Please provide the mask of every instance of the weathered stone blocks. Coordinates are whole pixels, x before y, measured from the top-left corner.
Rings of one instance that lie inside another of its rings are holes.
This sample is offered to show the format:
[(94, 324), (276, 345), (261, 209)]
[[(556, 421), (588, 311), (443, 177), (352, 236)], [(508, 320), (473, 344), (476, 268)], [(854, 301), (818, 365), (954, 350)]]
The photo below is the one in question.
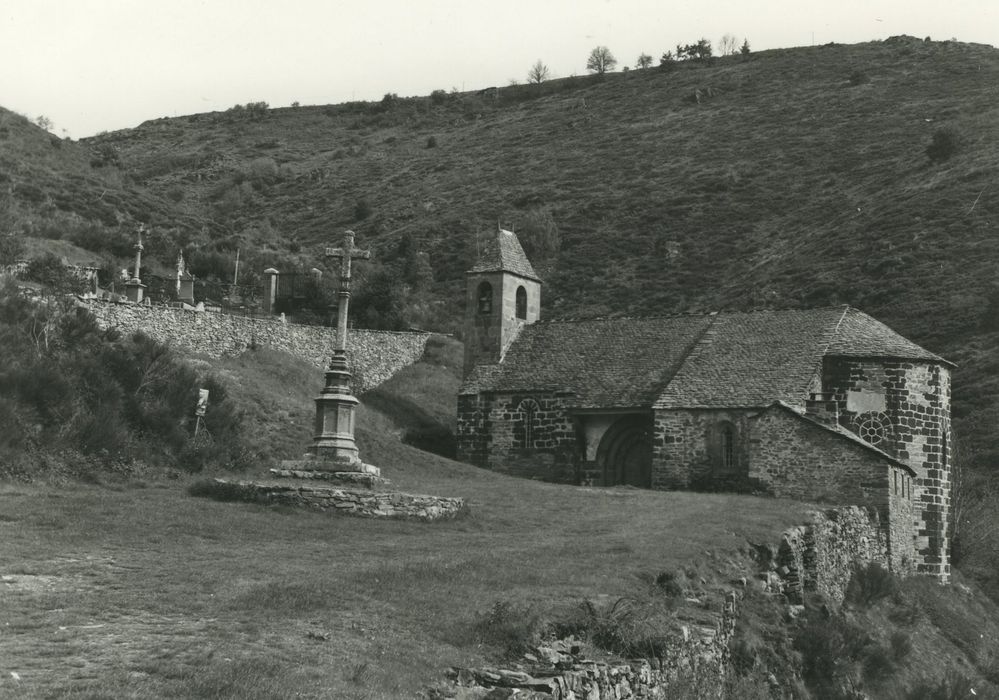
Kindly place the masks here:
[[(143, 306), (91, 300), (85, 304), (103, 328), (115, 327), (124, 332), (142, 332), (158, 341), (216, 358), (238, 355), (257, 344), (297, 356), (322, 369), (328, 366), (335, 343), (336, 329), (283, 323), (273, 319), (261, 319), (156, 306)], [(429, 333), (394, 332), (351, 329), (349, 333), (349, 355), (353, 376), (352, 389), (357, 394), (380, 384), (402, 368), (417, 361), (423, 354)]]

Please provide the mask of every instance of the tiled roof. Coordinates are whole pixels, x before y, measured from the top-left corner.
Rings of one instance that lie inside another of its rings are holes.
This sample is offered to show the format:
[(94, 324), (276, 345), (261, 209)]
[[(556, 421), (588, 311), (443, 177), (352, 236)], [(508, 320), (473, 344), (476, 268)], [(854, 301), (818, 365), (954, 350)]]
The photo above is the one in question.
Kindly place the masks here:
[(463, 385), (462, 394), (484, 391), (564, 391), (576, 395), (568, 404), (580, 408), (624, 407), (689, 408), (766, 407), (778, 400), (797, 405), (806, 400), (811, 381), (820, 371), (822, 356), (884, 357), (946, 362), (863, 313), (847, 306), (806, 310), (784, 310), (665, 317), (539, 322), (523, 327), (500, 364), (477, 366)]
[(793, 310), (740, 313), (720, 313), (656, 403), (657, 408), (766, 406), (778, 399), (798, 404), (807, 397), (807, 386), (818, 369), (828, 331), (833, 328), (844, 312), (840, 307), (804, 311)]
[(710, 324), (711, 316), (696, 315), (661, 318), (626, 318), (571, 321), (540, 321), (524, 327), (509, 349), (501, 364), (477, 366), (463, 385), (462, 394), (484, 391), (566, 391), (576, 395), (568, 401), (572, 406), (584, 408), (651, 406), (664, 385), (673, 375), (685, 355)]
[(900, 335), (878, 320), (854, 308), (847, 306), (825, 354), (829, 355), (855, 357), (894, 357), (917, 360), (951, 363), (919, 346)]
[(513, 273), (532, 280), (540, 281), (514, 233), (500, 229), (497, 234), (486, 242), (479, 254), (476, 263), (468, 272), (473, 273), (504, 271)]

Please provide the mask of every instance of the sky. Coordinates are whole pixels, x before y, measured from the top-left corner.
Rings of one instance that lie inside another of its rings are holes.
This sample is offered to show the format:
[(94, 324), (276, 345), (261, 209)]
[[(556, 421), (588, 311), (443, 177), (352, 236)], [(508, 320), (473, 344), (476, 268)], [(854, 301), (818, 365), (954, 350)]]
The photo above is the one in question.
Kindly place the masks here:
[(263, 101), (273, 107), (381, 99), (384, 94), (425, 95), (436, 89), (472, 90), (526, 81), (530, 66), (540, 59), (555, 77), (586, 74), (585, 61), (593, 46), (607, 46), (622, 65), (633, 66), (641, 52), (654, 56), (704, 37), (716, 44), (725, 33), (748, 40), (753, 50), (876, 40), (900, 34), (999, 45), (999, 0), (771, 0), (349, 0), (0, 0), (0, 105), (34, 118), (43, 115), (52, 121), (54, 134), (76, 138), (137, 125), (148, 119), (227, 109), (235, 104)]

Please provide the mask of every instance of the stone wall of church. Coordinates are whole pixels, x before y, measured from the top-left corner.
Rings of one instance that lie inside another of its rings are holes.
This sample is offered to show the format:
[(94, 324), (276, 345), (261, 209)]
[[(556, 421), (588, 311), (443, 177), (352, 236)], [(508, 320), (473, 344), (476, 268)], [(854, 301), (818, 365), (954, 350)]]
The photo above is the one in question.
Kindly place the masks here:
[[(655, 412), (653, 424), (652, 467), (652, 489), (715, 489), (738, 488), (743, 485), (747, 474), (748, 454), (746, 437), (749, 429), (748, 419), (754, 411), (730, 409), (705, 409), (701, 410), (664, 410)], [(731, 469), (726, 470), (721, 463), (719, 429), (726, 424), (734, 429), (734, 462)]]
[[(237, 355), (256, 345), (264, 346), (300, 357), (322, 370), (328, 365), (336, 335), (336, 329), (331, 328), (283, 323), (275, 319), (262, 319), (208, 312), (199, 312), (162, 306), (151, 306), (93, 301), (86, 304), (103, 328), (115, 327), (126, 333), (140, 331), (160, 342), (217, 358)], [(353, 392), (359, 393), (379, 385), (399, 370), (419, 360), (429, 337), (428, 333), (396, 332), (350, 329), (348, 346), (353, 382)]]
[(456, 436), (459, 460), (518, 476), (570, 483), (575, 483), (577, 440), (574, 425), (566, 413), (563, 398), (554, 394), (524, 393), (481, 396), (467, 395), (459, 396)]
[(913, 480), (905, 469), (859, 444), (778, 407), (771, 407), (750, 420), (749, 459), (749, 477), (775, 496), (843, 505), (853, 504), (870, 508), (876, 512), (887, 543), (892, 570), (907, 574), (912, 568), (915, 557), (912, 518)]
[(950, 572), (947, 534), (950, 506), (950, 442), (950, 374), (947, 368), (937, 363), (851, 358), (826, 358), (823, 369), (823, 390), (839, 404), (840, 424), (857, 433), (879, 442), (878, 446), (910, 466), (917, 473), (913, 502), (918, 570), (947, 581)]

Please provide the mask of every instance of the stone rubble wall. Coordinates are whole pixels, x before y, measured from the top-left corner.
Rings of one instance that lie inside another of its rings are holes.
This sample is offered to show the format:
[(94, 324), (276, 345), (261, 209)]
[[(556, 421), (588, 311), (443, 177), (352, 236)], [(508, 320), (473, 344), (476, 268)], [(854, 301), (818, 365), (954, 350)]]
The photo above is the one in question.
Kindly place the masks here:
[[(336, 337), (336, 329), (285, 323), (275, 319), (262, 319), (166, 307), (116, 303), (95, 300), (82, 303), (95, 315), (102, 328), (116, 328), (126, 333), (140, 331), (158, 341), (215, 358), (234, 356), (258, 345), (285, 352), (303, 359), (322, 369), (328, 365)], [(353, 379), (353, 391), (358, 394), (377, 386), (401, 369), (419, 360), (423, 353), (430, 334), (418, 332), (395, 332), (351, 329), (348, 339), (348, 352)]]
[(243, 501), (304, 507), (344, 515), (367, 517), (410, 519), (429, 521), (453, 519), (466, 513), (468, 509), (464, 499), (402, 493), (303, 486), (299, 485), (283, 485), (248, 482), (233, 482), (215, 478), (215, 483), (226, 491), (228, 495)]
[[(571, 638), (541, 645), (525, 656), (526, 663), (512, 669), (492, 668), (452, 669), (449, 674), (450, 685), (430, 691), (431, 698), (460, 698), (464, 700), (501, 697), (532, 698), (555, 700), (588, 700), (641, 698), (651, 700), (662, 700), (678, 697), (677, 693), (696, 687), (699, 697), (720, 697), (730, 658), (728, 646), (736, 625), (738, 611), (735, 592), (730, 592), (721, 610), (715, 613), (715, 626), (682, 626), (676, 629), (669, 655), (660, 659), (638, 659), (615, 661), (598, 661), (585, 658), (581, 653), (581, 646)], [(497, 689), (505, 689), (510, 695), (497, 694)]]
[[(819, 593), (838, 606), (843, 600), (854, 569), (858, 565), (878, 563), (891, 571), (887, 541), (877, 512), (857, 506), (846, 506), (811, 512), (809, 522), (783, 531), (778, 545), (765, 545), (756, 547), (761, 560), (765, 590), (785, 595), (792, 604), (803, 604), (806, 593)], [(895, 572), (902, 575), (909, 572)]]
[[(528, 700), (617, 700), (640, 699), (655, 700), (681, 697), (722, 698), (726, 676), (731, 672), (729, 646), (738, 621), (741, 590), (729, 590), (722, 609), (712, 612), (715, 625), (695, 624), (679, 626), (664, 658), (609, 661), (592, 661), (580, 655), (580, 645), (571, 639), (542, 644), (524, 657), (529, 661), (509, 668), (450, 669), (447, 682), (428, 691), (431, 699), (473, 700), (512, 697)], [(778, 542), (754, 546), (763, 592), (785, 598), (792, 616), (801, 612), (806, 593), (822, 595), (835, 607), (843, 602), (855, 566), (876, 562), (888, 568), (889, 552), (877, 511), (856, 506), (846, 506), (811, 512), (807, 523), (783, 531)], [(748, 576), (740, 584), (747, 586)]]

